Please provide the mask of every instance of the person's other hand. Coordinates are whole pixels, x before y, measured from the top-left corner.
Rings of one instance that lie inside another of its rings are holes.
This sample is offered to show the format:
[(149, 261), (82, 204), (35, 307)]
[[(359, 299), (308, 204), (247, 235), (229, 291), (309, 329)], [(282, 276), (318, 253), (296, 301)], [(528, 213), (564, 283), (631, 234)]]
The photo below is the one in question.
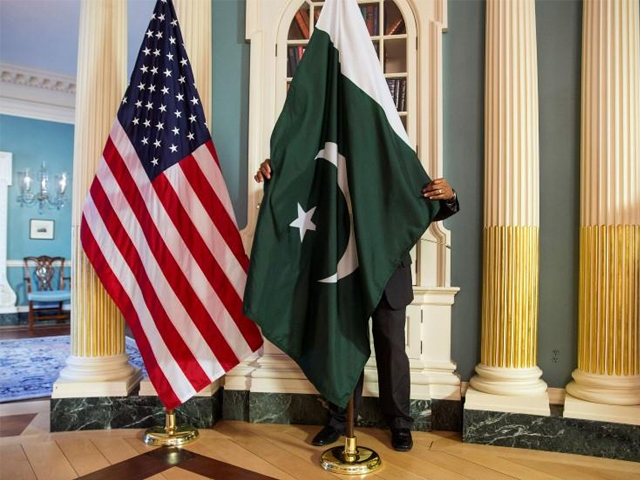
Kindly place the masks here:
[(254, 177), (256, 182), (260, 183), (271, 178), (272, 171), (271, 168), (270, 159), (265, 159), (267, 160), (263, 161)]
[(424, 197), (433, 200), (443, 200), (447, 201), (453, 199), (455, 195), (454, 191), (445, 178), (439, 178), (434, 180), (424, 188), (422, 193)]

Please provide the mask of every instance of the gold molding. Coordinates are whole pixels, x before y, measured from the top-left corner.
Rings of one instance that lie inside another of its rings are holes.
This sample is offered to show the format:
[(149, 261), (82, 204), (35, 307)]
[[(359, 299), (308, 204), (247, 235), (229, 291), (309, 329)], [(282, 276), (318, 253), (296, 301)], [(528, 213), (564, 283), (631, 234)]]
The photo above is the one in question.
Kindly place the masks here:
[(640, 225), (598, 225), (581, 227), (580, 236), (579, 328), (578, 369), (589, 373), (605, 375), (640, 375)]
[(537, 343), (539, 252), (539, 228), (534, 226), (493, 226), (484, 228), (482, 331), (481, 363), (492, 367), (515, 368), (530, 368), (536, 366)]

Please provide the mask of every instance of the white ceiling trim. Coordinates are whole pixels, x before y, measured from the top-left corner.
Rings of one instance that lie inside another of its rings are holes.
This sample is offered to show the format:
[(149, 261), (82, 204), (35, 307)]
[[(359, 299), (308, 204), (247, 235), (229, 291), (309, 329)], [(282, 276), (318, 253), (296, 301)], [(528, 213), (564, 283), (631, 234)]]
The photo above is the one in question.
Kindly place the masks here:
[(75, 99), (76, 85), (74, 77), (12, 64), (0, 63), (0, 114), (4, 114), (49, 121), (73, 124), (75, 119)]

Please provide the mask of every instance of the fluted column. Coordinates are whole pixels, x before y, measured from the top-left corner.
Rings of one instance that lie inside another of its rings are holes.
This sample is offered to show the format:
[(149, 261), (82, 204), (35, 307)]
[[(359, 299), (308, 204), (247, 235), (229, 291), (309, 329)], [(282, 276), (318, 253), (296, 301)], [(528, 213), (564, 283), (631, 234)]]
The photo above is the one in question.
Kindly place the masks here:
[(194, 73), (196, 85), (201, 99), (207, 121), (211, 127), (212, 96), (212, 0), (174, 0), (176, 11), (181, 28), (187, 53)]
[(79, 237), (82, 208), (102, 154), (104, 146), (126, 87), (127, 80), (126, 61), (127, 37), (127, 0), (83, 0), (81, 4), (77, 82), (72, 207), (72, 271), (71, 354), (54, 387), (53, 398), (127, 395), (140, 379), (140, 371), (129, 364), (125, 349), (124, 320), (104, 289), (82, 249)]
[[(494, 396), (521, 396), (534, 397), (540, 401), (530, 406), (528, 411), (548, 413), (547, 386), (540, 378), (542, 373), (537, 366), (539, 211), (538, 74), (534, 0), (488, 0), (486, 14), (485, 155), (484, 248), (481, 360), (470, 383), (472, 390), (466, 394), (471, 407), (480, 395), (472, 396), (480, 392)], [(506, 404), (520, 404), (508, 398)]]
[[(581, 165), (581, 192), (578, 368), (573, 372), (573, 381), (566, 388), (571, 397), (602, 404), (601, 411), (612, 412), (610, 405), (640, 405), (640, 62), (640, 14), (638, 0), (584, 0), (583, 13)], [(570, 397), (567, 412), (572, 416), (580, 416), (575, 402)], [(640, 407), (635, 409), (635, 423), (640, 422)], [(631, 411), (627, 411), (622, 419), (632, 416)]]

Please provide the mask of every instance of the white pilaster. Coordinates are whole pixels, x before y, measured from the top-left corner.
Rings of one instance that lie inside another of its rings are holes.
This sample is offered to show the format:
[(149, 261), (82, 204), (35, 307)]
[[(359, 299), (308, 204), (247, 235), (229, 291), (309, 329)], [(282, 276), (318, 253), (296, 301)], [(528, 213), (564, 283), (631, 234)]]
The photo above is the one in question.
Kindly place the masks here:
[(8, 211), (8, 188), (12, 182), (12, 154), (8, 152), (0, 152), (0, 313), (12, 313), (16, 311), (16, 294), (8, 283), (7, 274), (7, 233)]
[(572, 374), (574, 381), (568, 384), (564, 416), (640, 425), (640, 134), (640, 6), (637, 0), (585, 0), (583, 4), (581, 178), (580, 262), (578, 367)]
[(53, 389), (52, 398), (111, 396), (126, 396), (136, 387), (141, 377), (140, 370), (130, 364), (125, 350), (124, 321), (118, 310), (104, 289), (82, 249), (79, 238), (82, 207), (96, 171), (107, 138), (126, 88), (127, 75), (126, 64), (127, 34), (127, 0), (82, 0), (81, 7), (77, 83), (72, 210), (72, 271), (71, 354)]

